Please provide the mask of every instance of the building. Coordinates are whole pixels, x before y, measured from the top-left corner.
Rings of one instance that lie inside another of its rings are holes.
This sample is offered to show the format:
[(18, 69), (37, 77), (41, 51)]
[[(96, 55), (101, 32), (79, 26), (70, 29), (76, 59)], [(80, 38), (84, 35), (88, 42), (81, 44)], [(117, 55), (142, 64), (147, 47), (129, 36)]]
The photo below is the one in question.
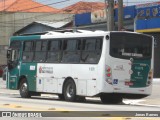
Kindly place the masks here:
[[(75, 26), (78, 28), (90, 30), (107, 30), (107, 23), (106, 10), (104, 9), (100, 9), (102, 10), (99, 10), (91, 12), (86, 13), (78, 14), (75, 15)], [(134, 20), (136, 14), (135, 7), (136, 6), (130, 6), (128, 7), (124, 7), (124, 28), (125, 30), (134, 31), (134, 22), (135, 18)], [(114, 18), (115, 28), (113, 29), (118, 30), (117, 24), (118, 18), (118, 10), (119, 9), (115, 8), (114, 13)]]
[(68, 29), (72, 28), (72, 23), (73, 25), (72, 21), (65, 22), (67, 21), (56, 22), (40, 21), (37, 21), (33, 22), (30, 24), (15, 32), (13, 35), (17, 35), (28, 34), (37, 33), (41, 33), (47, 31), (51, 31), (63, 29)]
[(66, 7), (61, 10), (61, 12), (68, 13), (70, 13), (77, 14), (90, 12), (103, 9), (105, 8), (105, 4), (101, 2), (85, 2), (81, 1), (79, 2), (78, 2), (70, 6)]
[(136, 31), (139, 32), (147, 34), (153, 35), (155, 39), (155, 52), (154, 57), (155, 55), (154, 60), (154, 77), (155, 77), (159, 78), (160, 76), (160, 53), (159, 55), (160, 47), (160, 2), (153, 2), (155, 3), (141, 4), (136, 6), (136, 12), (137, 10), (136, 19)]

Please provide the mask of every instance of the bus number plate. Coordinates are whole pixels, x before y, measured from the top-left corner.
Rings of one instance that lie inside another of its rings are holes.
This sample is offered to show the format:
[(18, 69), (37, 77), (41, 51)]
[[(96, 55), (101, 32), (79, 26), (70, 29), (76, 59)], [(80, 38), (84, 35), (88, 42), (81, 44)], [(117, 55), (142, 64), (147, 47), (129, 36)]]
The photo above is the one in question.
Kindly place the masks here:
[(126, 81), (125, 84), (127, 86), (133, 86), (133, 82)]

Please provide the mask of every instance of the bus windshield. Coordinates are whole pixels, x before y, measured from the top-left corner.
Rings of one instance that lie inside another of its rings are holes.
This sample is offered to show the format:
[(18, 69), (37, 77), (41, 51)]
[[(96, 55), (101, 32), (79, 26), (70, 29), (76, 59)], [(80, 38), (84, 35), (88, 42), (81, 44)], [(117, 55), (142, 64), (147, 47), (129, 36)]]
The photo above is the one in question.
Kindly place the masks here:
[(140, 34), (134, 35), (136, 34), (130, 33), (131, 34), (122, 33), (118, 33), (114, 32), (116, 33), (111, 33), (110, 38), (110, 55), (113, 57), (125, 59), (135, 58), (138, 59), (150, 59), (152, 54), (152, 37), (146, 35)]

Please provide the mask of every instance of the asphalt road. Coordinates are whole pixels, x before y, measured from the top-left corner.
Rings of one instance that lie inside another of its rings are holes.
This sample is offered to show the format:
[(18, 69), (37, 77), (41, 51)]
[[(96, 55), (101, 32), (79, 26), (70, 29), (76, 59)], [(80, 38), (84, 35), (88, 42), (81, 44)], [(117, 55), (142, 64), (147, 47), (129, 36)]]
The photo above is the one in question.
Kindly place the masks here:
[[(87, 101), (82, 103), (78, 102), (70, 102), (60, 101), (57, 96), (53, 95), (43, 95), (40, 97), (35, 97), (28, 99), (21, 99), (18, 93), (19, 92), (8, 93), (5, 94), (5, 83), (4, 81), (0, 81), (2, 83), (0, 86), (0, 110), (1, 112), (8, 111), (15, 111), (22, 112), (27, 111), (36, 112), (47, 111), (47, 113), (46, 112), (42, 113), (45, 114), (42, 116), (52, 115), (50, 116), (55, 115), (54, 120), (63, 120), (63, 119), (67, 120), (71, 119), (78, 120), (86, 119), (85, 120), (91, 119), (96, 120), (124, 120), (128, 119), (133, 120), (142, 120), (139, 117), (133, 118), (136, 114), (142, 114), (142, 115), (147, 113), (153, 111), (152, 114), (156, 114), (160, 115), (160, 103), (159, 99), (160, 97), (159, 90), (159, 86), (160, 82), (155, 82), (153, 86), (153, 91), (152, 95), (142, 100), (148, 101), (147, 102), (147, 104), (132, 104), (125, 102), (123, 104), (115, 105), (110, 105), (102, 104), (98, 98), (87, 98)], [(143, 120), (160, 120), (159, 116), (155, 118), (146, 118)], [(152, 101), (157, 101), (154, 103), (158, 102), (153, 107), (152, 105)], [(36, 119), (40, 120), (45, 118), (29, 118), (32, 120), (32, 119)], [(16, 119), (23, 119), (19, 117), (17, 118), (13, 118)], [(48, 117), (47, 119), (54, 119), (49, 117)], [(126, 115), (130, 115), (127, 118)], [(114, 117), (114, 116), (119, 116), (115, 118)], [(132, 112), (132, 111), (136, 111), (137, 112)], [(75, 118), (70, 118), (70, 117), (74, 117)], [(2, 118), (5, 119), (7, 118)]]

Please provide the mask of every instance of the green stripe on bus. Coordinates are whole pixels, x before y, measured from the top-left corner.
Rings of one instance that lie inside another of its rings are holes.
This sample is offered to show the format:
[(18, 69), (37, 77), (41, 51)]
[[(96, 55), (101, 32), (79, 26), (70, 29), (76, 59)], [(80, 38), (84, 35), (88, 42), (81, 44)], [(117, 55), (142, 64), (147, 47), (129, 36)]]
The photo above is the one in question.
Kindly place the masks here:
[(14, 40), (33, 40), (40, 39), (40, 35), (34, 35), (30, 36), (15, 36), (11, 37), (11, 41)]
[(133, 74), (131, 76), (131, 82), (134, 84), (131, 86), (129, 86), (133, 88), (146, 87), (146, 83), (148, 79), (148, 75), (151, 68), (151, 60), (134, 60), (132, 66), (131, 70), (132, 68)]
[(37, 74), (37, 63), (31, 62), (27, 62), (29, 63), (21, 63), (21, 65), (20, 76), (24, 76), (22, 75), (26, 76), (26, 78), (28, 82), (29, 91), (36, 91), (36, 77), (35, 77)]

